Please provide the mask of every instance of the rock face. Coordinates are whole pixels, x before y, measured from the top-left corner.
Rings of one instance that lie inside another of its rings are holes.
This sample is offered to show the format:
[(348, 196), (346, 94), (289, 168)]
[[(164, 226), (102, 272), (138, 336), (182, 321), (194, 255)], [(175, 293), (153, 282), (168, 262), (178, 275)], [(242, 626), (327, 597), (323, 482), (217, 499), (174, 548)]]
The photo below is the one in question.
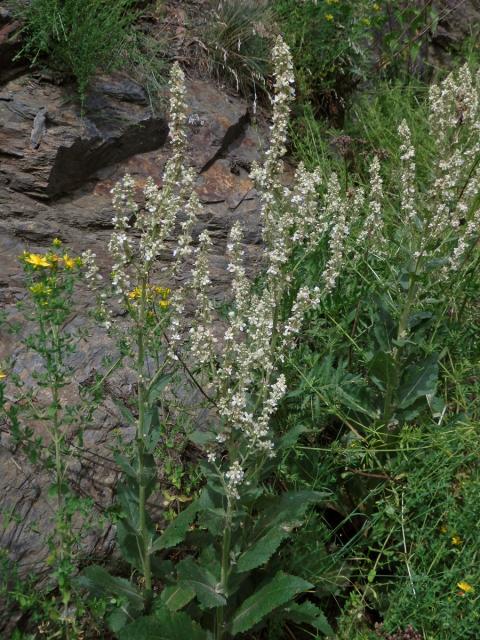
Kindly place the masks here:
[[(167, 140), (168, 128), (165, 116), (152, 113), (143, 89), (126, 76), (99, 77), (93, 85), (82, 116), (68, 89), (25, 72), (19, 73), (11, 66), (0, 89), (0, 306), (13, 320), (18, 317), (15, 304), (24, 294), (18, 256), (25, 249), (35, 252), (47, 251), (54, 237), (60, 238), (69, 252), (76, 255), (88, 248), (96, 254), (100, 265), (108, 272), (109, 260), (106, 247), (112, 228), (111, 187), (128, 171), (141, 187), (149, 175), (160, 184), (162, 170), (169, 153)], [(216, 295), (222, 296), (229, 280), (226, 270), (225, 248), (227, 233), (235, 220), (240, 220), (245, 230), (246, 242), (245, 249), (251, 267), (255, 265), (260, 243), (257, 197), (247, 173), (251, 162), (259, 156), (259, 133), (251, 123), (246, 102), (228, 96), (207, 82), (193, 79), (188, 81), (189, 124), (188, 129), (188, 161), (198, 172), (197, 190), (205, 209), (195, 234), (207, 227), (213, 240), (212, 271)], [(51, 481), (46, 472), (38, 473), (20, 452), (13, 449), (6, 424), (0, 417), (0, 510), (10, 515), (0, 532), (0, 547), (6, 547), (22, 572), (41, 572), (47, 552), (45, 545), (52, 507), (46, 491)], [(115, 432), (131, 437), (112, 399), (131, 396), (132, 385), (127, 372), (117, 372), (109, 382), (111, 394), (97, 411), (84, 436), (85, 447), (70, 470), (72, 483), (82, 495), (91, 496), (100, 508), (110, 503), (117, 473), (111, 452)], [(78, 384), (85, 384), (101, 366), (102, 359), (111, 353), (112, 345), (100, 329), (95, 329), (92, 338), (75, 356)], [(35, 359), (21, 347), (18, 336), (14, 338), (0, 324), (0, 362), (13, 355), (17, 374), (27, 380), (36, 366)], [(104, 554), (112, 548), (113, 532), (105, 528), (86, 537), (85, 548), (88, 555)], [(70, 321), (72, 329), (83, 325), (88, 301), (88, 293), (80, 293)], [(0, 60), (11, 59), (14, 48), (2, 48), (2, 27), (0, 22)], [(64, 401), (75, 400), (78, 394), (77, 387), (64, 390)]]

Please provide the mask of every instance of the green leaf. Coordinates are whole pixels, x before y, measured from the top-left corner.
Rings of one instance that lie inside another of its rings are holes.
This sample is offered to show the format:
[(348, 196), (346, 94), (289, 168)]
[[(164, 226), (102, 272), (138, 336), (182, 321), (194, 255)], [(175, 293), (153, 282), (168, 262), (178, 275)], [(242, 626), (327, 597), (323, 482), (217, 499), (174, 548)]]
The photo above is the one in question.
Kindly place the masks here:
[(117, 542), (122, 554), (122, 556), (127, 562), (140, 571), (143, 571), (143, 560), (140, 551), (143, 543), (140, 535), (126, 520), (122, 520), (117, 523)]
[(136, 470), (132, 466), (126, 457), (118, 453), (114, 453), (114, 457), (115, 461), (124, 473), (128, 476), (136, 480), (138, 479)]
[(280, 570), (272, 580), (255, 592), (253, 595), (246, 599), (234, 615), (230, 630), (232, 635), (245, 632), (262, 620), (268, 614), (275, 609), (289, 601), (298, 594), (312, 588), (312, 584), (298, 577), (286, 574)]
[(169, 373), (162, 375), (155, 379), (151, 382), (147, 392), (148, 403), (153, 404), (159, 397), (161, 393), (173, 377), (173, 374)]
[(201, 430), (198, 429), (188, 434), (188, 439), (195, 444), (200, 446), (204, 446), (214, 441), (217, 435), (214, 432)]
[(128, 408), (120, 401), (116, 399), (113, 399), (114, 402), (121, 414), (125, 421), (130, 425), (135, 425), (136, 423), (136, 419)]
[(183, 540), (190, 526), (194, 520), (200, 507), (199, 500), (193, 502), (176, 517), (168, 526), (162, 534), (153, 544), (151, 548), (152, 552), (170, 548), (175, 546)]
[(334, 635), (334, 631), (329, 624), (322, 610), (309, 601), (306, 601), (302, 603), (290, 603), (284, 610), (284, 617), (298, 624), (307, 624), (313, 627), (325, 635)]
[(300, 436), (304, 433), (308, 431), (308, 428), (304, 425), (299, 424), (289, 430), (286, 434), (282, 436), (278, 445), (276, 448), (278, 451), (288, 449), (294, 446), (297, 442)]
[(167, 587), (162, 591), (160, 598), (161, 602), (171, 611), (177, 611), (182, 608), (192, 600), (195, 595), (195, 591), (190, 585), (180, 582), (176, 585)]
[(432, 354), (422, 362), (410, 366), (406, 368), (401, 385), (398, 392), (399, 404), (399, 409), (404, 409), (410, 406), (419, 398), (435, 394), (438, 380), (438, 354)]
[(163, 609), (154, 616), (149, 616), (143, 617), (123, 628), (118, 636), (120, 640), (210, 640), (211, 635), (203, 629), (183, 612), (171, 612), (166, 609)]
[(108, 615), (107, 622), (108, 628), (114, 633), (118, 633), (131, 619), (128, 613), (125, 609), (116, 608)]
[(380, 350), (375, 353), (369, 364), (369, 375), (379, 383), (378, 385), (383, 390), (389, 387), (395, 389), (398, 384), (398, 379), (397, 366), (393, 357), (390, 353)]
[(249, 549), (240, 555), (236, 567), (236, 571), (241, 572), (249, 571), (266, 563), (284, 540), (289, 536), (293, 528), (283, 524), (282, 526), (273, 528)]
[(179, 577), (183, 583), (192, 587), (200, 603), (209, 608), (217, 607), (226, 605), (226, 598), (218, 590), (219, 580), (207, 569), (196, 564), (192, 558), (186, 558), (179, 563), (177, 568)]
[(313, 504), (325, 501), (330, 495), (330, 493), (310, 490), (286, 492), (278, 496), (270, 496), (260, 500), (257, 506), (260, 516), (256, 532), (260, 535), (265, 535), (274, 525), (279, 527), (284, 523), (288, 523), (302, 518), (309, 507)]
[(137, 610), (141, 611), (144, 606), (144, 601), (140, 592), (127, 580), (123, 578), (113, 576), (101, 566), (95, 565), (85, 568), (81, 575), (76, 579), (76, 583), (80, 586), (90, 591), (93, 595), (102, 596), (106, 595), (124, 598), (131, 606)]

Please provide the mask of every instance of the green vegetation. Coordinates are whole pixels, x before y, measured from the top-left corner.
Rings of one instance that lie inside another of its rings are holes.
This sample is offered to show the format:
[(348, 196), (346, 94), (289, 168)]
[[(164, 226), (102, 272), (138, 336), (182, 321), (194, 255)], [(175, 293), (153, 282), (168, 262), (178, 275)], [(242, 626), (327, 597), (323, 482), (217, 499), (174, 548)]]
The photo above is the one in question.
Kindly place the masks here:
[(76, 0), (33, 0), (25, 5), (19, 4), (16, 12), (25, 21), (24, 32), (25, 43), (21, 53), (31, 59), (33, 63), (37, 62), (40, 56), (46, 56), (51, 67), (71, 75), (75, 80), (80, 98), (84, 100), (88, 86), (95, 72), (100, 68), (108, 71), (122, 64), (122, 58), (133, 24), (138, 16), (134, 0), (84, 0), (80, 3)]
[[(24, 611), (29, 620), (14, 638), (84, 638), (224, 640), (261, 640), (325, 638), (345, 640), (476, 640), (480, 623), (480, 475), (479, 452), (480, 397), (479, 280), (480, 176), (480, 80), (477, 42), (452, 58), (451, 70), (431, 68), (424, 47), (439, 18), (427, 2), (415, 9), (405, 3), (279, 1), (260, 6), (229, 1), (209, 5), (215, 20), (197, 34), (207, 67), (248, 96), (269, 85), (275, 93), (269, 151), (251, 174), (260, 197), (265, 267), (254, 283), (245, 278), (241, 225), (233, 225), (226, 250), (232, 279), (231, 300), (219, 306), (210, 289), (208, 232), (192, 237), (201, 208), (185, 160), (184, 77), (178, 64), (171, 69), (171, 153), (160, 190), (152, 181), (144, 185), (145, 210), (136, 205), (134, 180), (128, 175), (114, 188), (114, 229), (109, 246), (113, 264), (109, 287), (101, 280), (92, 254), (72, 259), (56, 243), (48, 253), (22, 255), (28, 293), (27, 316), (39, 329), (25, 344), (42, 359), (44, 371), (26, 386), (7, 361), (0, 370), (0, 403), (17, 445), (25, 448), (33, 462), (51, 474), (56, 513), (49, 538), (51, 581), (44, 593), (20, 582), (6, 555), (0, 558), (5, 576), (0, 593), (12, 611)], [(121, 475), (116, 504), (104, 517), (117, 525), (118, 566), (104, 567), (82, 557), (82, 539), (73, 515), (89, 528), (89, 503), (78, 499), (65, 473), (74, 451), (65, 432), (91, 419), (111, 371), (126, 364), (136, 377), (132, 399), (118, 404), (119, 416), (136, 434), (130, 442), (111, 443)], [(75, 287), (87, 285), (100, 294), (94, 316), (116, 344), (119, 359), (111, 359), (75, 407), (61, 403), (61, 389), (76, 375), (67, 362), (80, 337), (65, 330), (64, 321)], [(158, 282), (154, 262), (178, 228), (168, 281)], [(287, 142), (298, 167), (287, 189), (281, 181)], [(172, 288), (185, 259), (192, 267), (183, 287)], [(389, 34), (376, 56), (370, 51), (379, 29)], [(166, 511), (163, 520), (155, 519), (150, 505), (160, 499)], [(32, 422), (44, 423), (49, 438), (38, 439)], [(271, 63), (266, 50), (276, 32), (285, 33), (275, 41)], [(297, 75), (297, 101), (293, 103), (292, 76)], [(16, 386), (17, 402), (7, 402)], [(271, 34), (261, 30), (272, 20)]]

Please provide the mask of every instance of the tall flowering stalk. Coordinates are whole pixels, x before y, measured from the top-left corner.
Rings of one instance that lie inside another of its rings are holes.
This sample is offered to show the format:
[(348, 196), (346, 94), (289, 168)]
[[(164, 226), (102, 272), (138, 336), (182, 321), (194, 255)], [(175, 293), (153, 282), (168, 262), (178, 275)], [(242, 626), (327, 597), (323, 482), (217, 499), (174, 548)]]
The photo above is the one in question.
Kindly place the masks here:
[[(237, 563), (251, 566), (244, 560), (246, 528), (255, 526), (255, 520), (245, 515), (256, 511), (255, 500), (263, 494), (262, 486), (278, 444), (271, 424), (286, 390), (286, 379), (282, 372), (286, 352), (299, 334), (305, 313), (319, 305), (322, 296), (334, 287), (342, 265), (343, 244), (348, 232), (345, 204), (318, 207), (319, 172), (308, 173), (301, 165), (291, 187), (282, 186), (283, 160), (286, 149), (290, 105), (294, 95), (292, 65), (289, 50), (279, 36), (274, 49), (275, 77), (270, 145), (262, 165), (254, 165), (252, 176), (260, 195), (263, 232), (263, 273), (260, 287), (248, 278), (244, 262), (243, 234), (240, 222), (232, 226), (226, 248), (231, 284), (231, 293), (226, 316), (219, 313), (211, 289), (209, 258), (212, 242), (206, 229), (193, 242), (192, 235), (201, 205), (193, 189), (194, 173), (184, 166), (186, 110), (183, 74), (176, 64), (171, 74), (170, 129), (172, 156), (167, 163), (161, 188), (149, 180), (143, 191), (144, 206), (140, 204), (133, 180), (127, 175), (113, 190), (115, 214), (110, 250), (113, 258), (112, 281), (114, 293), (128, 311), (129, 322), (127, 328), (114, 321), (103, 299), (100, 314), (108, 330), (121, 334), (135, 367), (137, 378), (135, 462), (117, 458), (127, 477), (119, 498), (127, 514), (119, 524), (119, 539), (129, 559), (142, 574), (147, 608), (153, 591), (152, 555), (179, 542), (195, 518), (207, 529), (219, 554), (215, 594), (206, 595), (190, 577), (201, 574), (207, 582), (214, 579), (199, 560), (186, 559), (177, 567), (179, 584), (192, 590), (202, 606), (215, 607), (215, 617), (211, 627), (215, 640), (244, 631), (246, 621), (231, 619), (231, 609), (245, 575), (240, 575)], [(207, 461), (203, 468), (207, 482), (203, 494), (158, 538), (146, 511), (146, 501), (155, 486), (154, 452), (152, 430), (160, 423), (155, 401), (174, 371), (183, 370), (185, 384), (191, 383), (200, 392), (210, 410), (201, 438), (207, 442)], [(311, 252), (319, 240), (326, 238), (332, 254), (321, 283), (298, 293), (296, 302), (285, 311), (285, 299), (296, 295), (288, 264), (299, 247)], [(161, 283), (153, 283), (157, 258), (175, 232), (177, 239), (168, 276), (172, 289), (163, 308), (156, 292)], [(315, 491), (296, 504), (295, 513), (301, 518), (311, 501), (320, 499)], [(92, 256), (84, 256), (93, 283), (99, 278)], [(286, 524), (283, 534), (274, 538), (275, 549), (294, 530)], [(289, 597), (309, 585), (295, 577), (296, 586)], [(265, 565), (274, 549), (252, 566)], [(215, 519), (199, 515), (214, 509)], [(175, 288), (172, 284), (181, 275), (182, 285)], [(129, 541), (136, 541), (137, 554), (133, 553)], [(272, 581), (284, 582), (287, 578), (279, 574)]]

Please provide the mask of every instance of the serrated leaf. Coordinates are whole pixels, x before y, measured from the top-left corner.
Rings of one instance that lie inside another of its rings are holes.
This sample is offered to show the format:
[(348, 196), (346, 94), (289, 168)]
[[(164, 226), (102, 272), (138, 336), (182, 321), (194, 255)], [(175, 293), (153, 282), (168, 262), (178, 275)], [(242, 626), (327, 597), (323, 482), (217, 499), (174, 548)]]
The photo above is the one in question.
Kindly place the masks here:
[(178, 514), (176, 518), (172, 521), (158, 539), (153, 544), (151, 548), (152, 552), (170, 548), (175, 546), (183, 540), (190, 526), (195, 519), (200, 506), (198, 500), (196, 500), (185, 509)]
[(327, 620), (322, 610), (309, 601), (306, 601), (302, 603), (290, 603), (284, 610), (284, 617), (298, 624), (307, 624), (313, 627), (325, 635), (334, 635), (334, 632)]
[(183, 612), (171, 612), (166, 609), (162, 609), (157, 615), (143, 617), (123, 628), (118, 635), (119, 640), (210, 640), (211, 635), (204, 630)]
[(161, 603), (171, 611), (178, 611), (189, 603), (195, 596), (195, 591), (190, 585), (180, 582), (178, 584), (165, 588), (162, 592), (160, 597)]
[(298, 594), (307, 590), (313, 587), (313, 585), (299, 577), (286, 574), (282, 571), (279, 571), (272, 580), (258, 590), (251, 596), (244, 601), (233, 617), (230, 630), (232, 635), (245, 632), (254, 626), (273, 610), (286, 603)]
[(186, 558), (179, 563), (177, 569), (179, 577), (183, 583), (192, 587), (200, 603), (206, 607), (210, 608), (222, 606), (225, 606), (227, 601), (224, 595), (218, 591), (219, 580), (207, 569), (198, 565), (192, 558)]
[(401, 385), (398, 392), (399, 404), (399, 409), (404, 409), (410, 406), (419, 398), (435, 394), (438, 380), (438, 354), (433, 354), (426, 358), (423, 362), (408, 366), (405, 371)]
[(140, 592), (127, 580), (123, 578), (113, 576), (103, 567), (96, 565), (85, 568), (82, 573), (76, 580), (78, 585), (89, 590), (92, 594), (100, 596), (112, 596), (124, 598), (133, 607), (137, 610), (142, 610), (144, 606), (144, 601)]
[(235, 569), (240, 573), (251, 570), (266, 563), (284, 540), (290, 535), (292, 529), (284, 525), (272, 529), (246, 551), (240, 555)]

